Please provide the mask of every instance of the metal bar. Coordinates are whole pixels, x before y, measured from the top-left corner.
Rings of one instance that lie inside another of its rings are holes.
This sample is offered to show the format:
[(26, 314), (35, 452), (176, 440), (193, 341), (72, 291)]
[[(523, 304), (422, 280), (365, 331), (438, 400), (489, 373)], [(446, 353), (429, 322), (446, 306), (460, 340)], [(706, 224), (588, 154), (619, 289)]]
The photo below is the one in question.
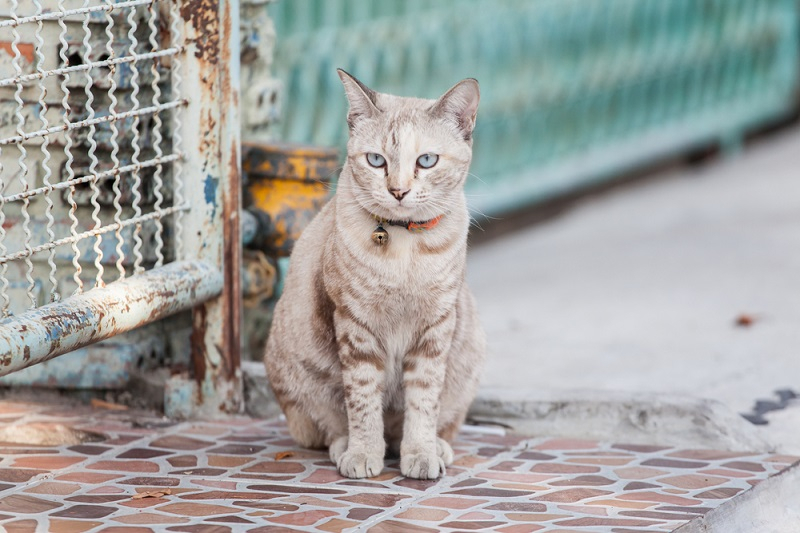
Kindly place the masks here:
[[(153, 114), (152, 140), (153, 149), (157, 159), (163, 157), (163, 150), (161, 144), (163, 140), (161, 115), (157, 112)], [(150, 32), (148, 41), (153, 51), (157, 50), (159, 45), (159, 29), (157, 25), (157, 14), (152, 3), (148, 8), (148, 17), (147, 24)], [(164, 225), (160, 219), (155, 219), (156, 229), (154, 239), (156, 261), (155, 266), (160, 267), (164, 264), (163, 242)], [(162, 176), (163, 168), (161, 164), (157, 164), (153, 176), (155, 201), (154, 206), (155, 211), (161, 209), (164, 198), (162, 190), (164, 185)], [(160, 104), (161, 93), (160, 84), (161, 78), (157, 64), (154, 60), (151, 65), (151, 76), (152, 104), (156, 107)]]
[[(182, 47), (183, 35), (179, 4), (178, 2), (171, 2), (169, 11), (170, 23), (170, 44), (175, 48)], [(184, 177), (182, 170), (182, 160), (178, 158), (172, 168), (174, 204), (183, 204)], [(174, 101), (180, 98), (182, 87), (182, 71), (181, 55), (176, 55), (173, 59), (173, 65), (170, 73), (172, 85), (171, 90), (171, 96)], [(171, 113), (172, 123), (172, 145), (174, 153), (179, 153), (183, 148), (182, 120), (178, 111)], [(183, 257), (183, 212), (177, 212), (174, 218), (174, 231), (175, 257)]]
[[(134, 274), (140, 273), (144, 270), (142, 266), (143, 258), (141, 251), (143, 242), (141, 236), (141, 224), (136, 224), (133, 234), (134, 242), (133, 250), (134, 260)], [(129, 42), (128, 54), (133, 55), (137, 54), (138, 40), (136, 36), (137, 26), (135, 10), (129, 10), (127, 17), (129, 28), (127, 35)], [(140, 162), (139, 157), (141, 152), (140, 141), (140, 124), (138, 113), (134, 118), (131, 130), (133, 134), (132, 142), (133, 152), (131, 157), (133, 164), (138, 165)], [(141, 216), (142, 212), (140, 205), (141, 199), (141, 176), (138, 170), (134, 170), (132, 189), (133, 198), (132, 205), (135, 217)], [(134, 111), (140, 110), (140, 102), (138, 96), (140, 91), (139, 80), (139, 71), (136, 61), (131, 66), (132, 75), (130, 81), (132, 91), (130, 96)]]
[[(46, 204), (45, 215), (47, 222), (46, 231), (50, 241), (55, 240), (55, 234), (54, 230), (55, 220), (53, 215), (54, 203), (51, 197), (52, 189), (51, 179), (52, 172), (50, 165), (51, 154), (48, 149), (49, 138), (45, 137), (40, 147), (42, 155), (41, 165), (43, 172), (42, 180), (45, 186), (45, 200)], [(37, 72), (43, 72), (46, 59), (43, 50), (45, 46), (45, 42), (42, 36), (43, 22), (38, 20), (35, 34), (36, 42), (36, 66)], [(51, 249), (48, 257), (49, 279), (51, 288), (49, 301), (53, 302), (59, 300), (58, 285), (56, 277), (57, 269), (55, 259), (55, 249)], [(48, 108), (47, 99), (47, 89), (45, 84), (41, 83), (38, 103), (40, 108), (39, 115), (43, 127), (47, 128), (49, 124), (47, 117)], [(42, 0), (33, 0), (38, 14), (43, 12)]]
[(109, 67), (121, 64), (143, 60), (176, 55), (181, 51), (182, 47), (173, 47), (168, 49), (138, 54), (133, 54), (101, 61), (94, 61), (83, 64), (38, 72), (0, 80), (0, 87), (9, 86), (19, 83), (42, 79), (53, 76), (58, 76), (81, 71), (88, 71), (94, 68)]
[[(0, 298), (2, 302), (0, 305), (0, 317), (4, 317), (8, 316), (10, 303), (10, 298), (8, 294), (9, 285), (8, 274), (8, 265), (4, 262), (0, 267)], [(0, 195), (0, 255), (5, 255), (7, 252), (7, 247), (5, 244), (5, 240), (7, 233), (5, 229), (5, 202)], [(5, 184), (2, 178), (3, 171), (2, 156), (2, 152), (0, 149), (0, 190), (4, 190)]]
[(183, 261), (115, 282), (80, 295), (70, 297), (60, 302), (46, 305), (0, 322), (0, 376), (5, 375), (48, 360), (68, 352), (108, 338), (193, 307), (219, 295), (222, 290), (223, 276), (215, 267), (200, 261)]
[[(171, 155), (150, 159), (136, 164), (126, 165), (107, 171), (101, 172), (96, 175), (98, 179), (113, 177), (117, 175), (140, 170), (146, 168), (177, 161), (183, 157), (183, 153), (176, 153)], [(2, 202), (5, 203), (16, 201), (29, 197), (45, 193), (49, 190), (58, 190), (70, 188), (80, 184), (87, 183), (95, 178), (91, 175), (85, 175), (80, 177), (53, 184), (49, 187), (42, 187), (11, 195), (2, 197)]]
[[(91, 216), (93, 223), (93, 230), (97, 230), (103, 226), (100, 217), (100, 211), (99, 198), (100, 192), (97, 175), (97, 168), (99, 160), (96, 154), (97, 145), (95, 124), (90, 124), (88, 134), (89, 145), (88, 154), (90, 161), (89, 171), (93, 178), (89, 183), (92, 191), (91, 200), (92, 211)], [(96, 271), (95, 288), (104, 286), (103, 276), (104, 272), (102, 244), (102, 234), (97, 232), (94, 245), (95, 259), (94, 263)], [(91, 43), (92, 34), (89, 26), (90, 16), (88, 12), (83, 19), (82, 26), (84, 34), (83, 41), (83, 63), (91, 62), (93, 47)], [(87, 71), (84, 87), (84, 93), (86, 97), (85, 107), (88, 112), (88, 120), (92, 121), (95, 117), (94, 102), (95, 98), (92, 89), (94, 83), (90, 71)], [(84, 7), (88, 7), (89, 0), (85, 0)]]
[(186, 211), (190, 209), (189, 203), (166, 208), (156, 211), (126, 219), (118, 223), (114, 223), (104, 226), (99, 227), (77, 234), (33, 247), (27, 248), (18, 252), (0, 257), (0, 264), (24, 258), (28, 258), (37, 253), (48, 250), (61, 245), (77, 243), (79, 241), (90, 237), (102, 235), (112, 231), (132, 225), (140, 225), (141, 223), (159, 218), (181, 211)]
[[(120, 163), (118, 155), (120, 148), (118, 140), (119, 130), (115, 122), (110, 122), (111, 136), (110, 140), (112, 147), (110, 157), (113, 163), (113, 174), (112, 191), (114, 195), (113, 203), (114, 211), (114, 222), (121, 225), (123, 212), (120, 201), (122, 193), (120, 186), (121, 176), (119, 171)], [(117, 257), (115, 263), (118, 274), (118, 279), (123, 279), (127, 274), (124, 266), (125, 256), (121, 226), (115, 232), (116, 245), (115, 249)], [(115, 93), (117, 89), (116, 76), (116, 65), (111, 65), (107, 77), (109, 84), (108, 96), (110, 101), (109, 113), (116, 113), (118, 101)], [(113, 47), (114, 41), (113, 29), (114, 21), (110, 11), (106, 11), (105, 15), (106, 25), (106, 51), (110, 59), (114, 58), (115, 52)], [(111, 4), (111, 0), (106, 0), (107, 4)]]
[(205, 0), (185, 0), (180, 7), (186, 51), (181, 58), (181, 77), (199, 82), (185, 89), (192, 92), (188, 107), (178, 110), (183, 127), (183, 151), (188, 155), (184, 164), (185, 175), (203, 181), (185, 189), (185, 200), (193, 208), (184, 217), (185, 233), (184, 254), (221, 266), (224, 278), (224, 288), (221, 296), (193, 309), (193, 330), (191, 341), (193, 376), (179, 375), (168, 381), (164, 407), (169, 416), (216, 416), (228, 412), (238, 412), (242, 405), (239, 334), (241, 317), (241, 237), (239, 215), (241, 202), (240, 129), (238, 109), (239, 93), (239, 2), (232, 0), (209, 2)]
[[(36, 308), (37, 300), (34, 294), (35, 282), (33, 278), (34, 267), (28, 254), (25, 258), (26, 271), (25, 276), (27, 283), (27, 295), (32, 308)], [(20, 170), (18, 174), (19, 181), (24, 192), (30, 187), (27, 179), (29, 168), (26, 162), (27, 156), (27, 151), (21, 143), (18, 147), (20, 152), (18, 163)], [(28, 209), (30, 204), (26, 198), (23, 203), (22, 208), (24, 243), (26, 251), (30, 252), (32, 235), (30, 228), (31, 217)], [(11, 45), (13, 52), (12, 65), (18, 77), (22, 72), (21, 59), (21, 53), (19, 48), (20, 36), (19, 30), (15, 26), (12, 30), (13, 38)], [(14, 98), (17, 103), (15, 114), (18, 134), (22, 134), (25, 121), (22, 111), (25, 105), (21, 97), (23, 88), (21, 83), (17, 83)], [(19, 5), (17, 0), (12, 0), (11, 14), (13, 18)]]
[(138, 117), (142, 115), (179, 107), (186, 104), (186, 100), (179, 100), (160, 104), (156, 106), (143, 107), (121, 113), (107, 115), (75, 122), (66, 122), (66, 118), (64, 125), (52, 127), (11, 137), (0, 139), (0, 145), (17, 144), (30, 139), (64, 131), (70, 131), (79, 128), (122, 119), (130, 117)]
[[(72, 263), (74, 269), (72, 277), (75, 284), (74, 295), (80, 294), (83, 290), (83, 282), (81, 278), (82, 268), (80, 261), (80, 252), (77, 239), (79, 222), (77, 216), (77, 204), (74, 198), (75, 188), (74, 184), (70, 184), (67, 196), (67, 202), (69, 206), (70, 234), (75, 240), (70, 244), (73, 252)], [(74, 158), (72, 151), (73, 141), (69, 124), (69, 116), (71, 112), (70, 98), (69, 81), (69, 73), (64, 73), (60, 85), (62, 93), (62, 106), (63, 120), (66, 126), (64, 152), (66, 156), (65, 169), (67, 178), (64, 183), (73, 182), (74, 174), (73, 164)], [(58, 22), (60, 30), (59, 37), (59, 57), (64, 64), (68, 63), (67, 51), (69, 46), (66, 39), (67, 27), (64, 18), (59, 18)], [(65, 13), (64, 0), (59, 0), (58, 6), (61, 13)], [(7, 263), (3, 263), (3, 268), (7, 268)]]
[(129, 7), (133, 7), (141, 5), (149, 4), (156, 0), (128, 0), (109, 5), (104, 5), (78, 8), (69, 10), (65, 10), (46, 13), (25, 17), (17, 17), (12, 14), (12, 18), (6, 20), (0, 21), (0, 28), (7, 27), (15, 27), (25, 23), (50, 20), (62, 19), (74, 15), (80, 15), (94, 12), (107, 11)]

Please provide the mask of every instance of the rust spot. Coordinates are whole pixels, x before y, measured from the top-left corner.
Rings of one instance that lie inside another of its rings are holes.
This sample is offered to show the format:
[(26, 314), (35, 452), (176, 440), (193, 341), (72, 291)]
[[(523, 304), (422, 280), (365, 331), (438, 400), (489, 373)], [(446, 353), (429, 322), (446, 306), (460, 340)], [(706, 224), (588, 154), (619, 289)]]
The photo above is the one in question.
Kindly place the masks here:
[(220, 38), (219, 23), (219, 0), (191, 0), (181, 3), (180, 12), (182, 18), (194, 27), (196, 49), (195, 56), (201, 60), (216, 65), (219, 59)]
[(241, 176), (239, 168), (240, 154), (235, 139), (230, 146), (230, 156), (225, 169), (229, 177), (228, 189), (223, 192), (223, 259), (224, 265), (223, 306), (225, 318), (223, 326), (223, 377), (228, 380), (235, 379), (240, 363), (241, 355), (240, 351), (241, 295), (241, 244), (239, 211), (240, 205)]
[(27, 345), (24, 347), (23, 362), (27, 362), (30, 360), (31, 356), (31, 350), (30, 346)]
[(206, 371), (207, 351), (206, 349), (205, 336), (207, 325), (207, 312), (205, 306), (201, 305), (194, 308), (192, 312), (192, 320), (193, 324), (192, 331), (190, 338), (192, 366), (194, 377), (198, 385), (198, 392), (201, 396), (200, 400), (202, 401), (202, 383), (205, 377)]

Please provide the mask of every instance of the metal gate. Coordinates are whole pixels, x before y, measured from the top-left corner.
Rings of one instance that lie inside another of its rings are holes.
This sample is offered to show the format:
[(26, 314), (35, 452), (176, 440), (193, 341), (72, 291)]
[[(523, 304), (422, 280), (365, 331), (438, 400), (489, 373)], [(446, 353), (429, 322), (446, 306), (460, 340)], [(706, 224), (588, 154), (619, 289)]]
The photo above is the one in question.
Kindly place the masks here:
[(0, 313), (0, 376), (187, 309), (192, 309), (191, 370), (169, 381), (166, 408), (171, 415), (188, 416), (240, 409), (239, 343), (241, 238), (239, 233), (240, 159), (238, 103), (239, 57), (238, 2), (225, 0), (11, 0), (0, 7)]

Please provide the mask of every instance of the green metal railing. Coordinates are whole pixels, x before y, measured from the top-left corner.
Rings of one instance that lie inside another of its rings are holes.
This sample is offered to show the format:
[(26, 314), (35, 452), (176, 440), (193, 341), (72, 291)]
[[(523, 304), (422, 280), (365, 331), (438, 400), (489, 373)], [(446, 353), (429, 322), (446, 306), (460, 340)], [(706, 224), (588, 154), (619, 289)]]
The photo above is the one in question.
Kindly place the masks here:
[(379, 91), (434, 98), (463, 77), (475, 77), (481, 82), (482, 100), (475, 137), (474, 176), (467, 185), (471, 206), (488, 214), (514, 208), (604, 179), (636, 166), (716, 140), (734, 146), (748, 128), (780, 117), (792, 111), (798, 83), (798, 28), (800, 4), (794, 0), (385, 0), (283, 0), (269, 7), (279, 36), (274, 70), (286, 85), (280, 139), (326, 145), (344, 145), (346, 102), (334, 68), (342, 67)]

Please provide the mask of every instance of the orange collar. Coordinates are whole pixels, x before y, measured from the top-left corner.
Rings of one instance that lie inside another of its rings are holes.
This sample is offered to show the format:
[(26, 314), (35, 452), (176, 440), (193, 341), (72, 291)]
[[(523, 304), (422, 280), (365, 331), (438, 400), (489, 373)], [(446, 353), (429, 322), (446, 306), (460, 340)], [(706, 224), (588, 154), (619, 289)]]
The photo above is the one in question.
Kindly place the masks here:
[(379, 225), (386, 224), (393, 226), (403, 227), (412, 232), (421, 232), (430, 230), (437, 226), (440, 221), (443, 217), (443, 214), (429, 220), (420, 222), (410, 221), (400, 221), (385, 219), (373, 214), (373, 218), (378, 221)]

